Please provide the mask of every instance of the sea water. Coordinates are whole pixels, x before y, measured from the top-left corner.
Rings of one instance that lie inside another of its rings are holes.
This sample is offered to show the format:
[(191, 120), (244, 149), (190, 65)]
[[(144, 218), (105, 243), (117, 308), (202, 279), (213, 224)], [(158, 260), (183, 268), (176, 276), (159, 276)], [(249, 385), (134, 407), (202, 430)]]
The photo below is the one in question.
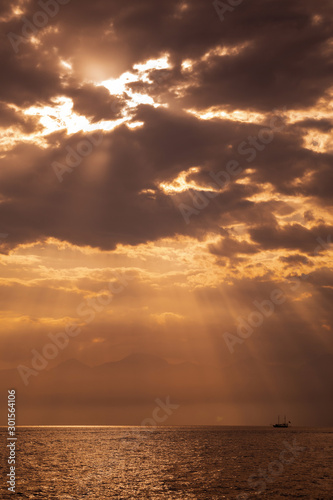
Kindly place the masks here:
[(16, 480), (15, 493), (8, 492), (6, 483), (8, 470), (6, 444), (6, 429), (1, 428), (1, 499), (31, 499), (60, 500), (85, 499), (89, 500), (118, 499), (175, 499), (208, 500), (261, 498), (266, 499), (333, 499), (333, 429), (288, 428), (282, 429), (247, 427), (195, 427), (163, 427), (147, 430), (140, 427), (28, 427), (18, 429), (16, 448)]

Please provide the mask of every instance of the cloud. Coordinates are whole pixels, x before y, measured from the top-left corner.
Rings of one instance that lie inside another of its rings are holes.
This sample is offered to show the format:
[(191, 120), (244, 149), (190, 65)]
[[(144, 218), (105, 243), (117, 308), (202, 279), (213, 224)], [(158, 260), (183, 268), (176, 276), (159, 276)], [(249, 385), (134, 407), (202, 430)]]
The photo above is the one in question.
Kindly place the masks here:
[[(2, 77), (0, 85), (0, 216), (1, 248), (0, 265), (4, 276), (0, 284), (4, 329), (1, 341), (3, 366), (10, 367), (27, 359), (33, 346), (43, 347), (48, 328), (53, 332), (67, 319), (75, 317), (76, 306), (85, 296), (94, 297), (107, 284), (114, 269), (130, 270), (135, 278), (121, 297), (98, 317), (52, 366), (74, 357), (92, 366), (118, 360), (134, 352), (157, 354), (160, 358), (214, 366), (214, 376), (228, 374), (228, 381), (200, 387), (197, 400), (220, 401), (221, 393), (230, 404), (242, 405), (242, 398), (264, 401), (268, 392), (272, 401), (300, 399), (295, 411), (311, 410), (312, 398), (329, 392), (327, 352), (332, 353), (330, 304), (332, 292), (330, 264), (333, 221), (328, 207), (332, 204), (332, 25), (333, 6), (330, 0), (280, 0), (244, 2), (221, 23), (211, 2), (167, 0), (158, 1), (71, 0), (42, 27), (23, 40), (15, 52), (8, 33), (20, 36), (41, 8), (40, 1), (0, 2)], [(287, 301), (241, 348), (232, 361), (221, 334), (236, 331), (238, 318), (250, 315), (254, 300), (265, 301), (276, 286), (285, 287)], [(298, 292), (288, 289), (288, 279), (303, 276)], [(54, 388), (51, 374), (37, 395), (45, 397), (48, 382)], [(192, 215), (186, 223), (179, 207), (186, 206)], [(238, 174), (227, 176), (229, 164), (237, 165)], [(101, 407), (108, 408), (104, 393), (100, 395)], [(195, 388), (190, 385), (190, 401), (195, 402)], [(126, 385), (128, 399), (136, 399)], [(186, 398), (186, 386), (178, 393)], [(73, 394), (64, 394), (62, 404)]]
[(312, 255), (316, 252), (324, 252), (326, 248), (318, 246), (318, 238), (326, 242), (331, 240), (329, 238), (333, 231), (333, 227), (322, 224), (310, 230), (303, 226), (295, 223), (280, 227), (276, 224), (275, 226), (267, 226), (255, 227), (249, 230), (252, 239), (263, 249), (276, 249), (283, 248), (293, 250), (298, 250)]
[(239, 241), (233, 238), (227, 237), (222, 239), (219, 243), (211, 245), (209, 247), (210, 252), (215, 255), (227, 257), (231, 258), (240, 255), (254, 254), (258, 252), (260, 248), (246, 241)]

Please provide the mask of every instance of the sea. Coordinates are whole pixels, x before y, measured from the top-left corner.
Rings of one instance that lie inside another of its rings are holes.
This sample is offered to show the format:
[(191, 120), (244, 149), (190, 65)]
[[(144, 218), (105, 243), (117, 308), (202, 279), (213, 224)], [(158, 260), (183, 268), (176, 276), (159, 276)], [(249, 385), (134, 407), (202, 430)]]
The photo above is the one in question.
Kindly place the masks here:
[(22, 427), (17, 429), (15, 476), (15, 493), (9, 492), (6, 483), (8, 471), (6, 442), (7, 430), (1, 427), (1, 499), (75, 500), (134, 499), (168, 500), (277, 499), (333, 499), (333, 429), (303, 428), (274, 429), (269, 427), (222, 427), (190, 426), (146, 428), (145, 427)]

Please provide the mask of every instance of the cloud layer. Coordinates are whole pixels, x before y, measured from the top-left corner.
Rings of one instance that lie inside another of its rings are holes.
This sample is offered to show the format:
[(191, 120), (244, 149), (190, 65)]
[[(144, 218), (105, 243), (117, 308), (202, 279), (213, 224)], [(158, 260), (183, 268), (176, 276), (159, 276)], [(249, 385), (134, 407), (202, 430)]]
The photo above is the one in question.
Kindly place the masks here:
[[(135, 278), (122, 294), (89, 325), (85, 324), (81, 339), (73, 339), (68, 349), (51, 363), (51, 368), (73, 357), (92, 366), (119, 359), (134, 352), (148, 352), (171, 362), (212, 363), (225, 374), (229, 363), (237, 363), (231, 381), (236, 406), (242, 398), (236, 373), (246, 373), (247, 362), (262, 368), (271, 384), (256, 395), (257, 375), (251, 375), (250, 394), (264, 401), (268, 391), (276, 401), (291, 398), (276, 381), (275, 363), (296, 379), (294, 391), (301, 392), (301, 375), (296, 366), (319, 368), (326, 353), (332, 354), (331, 276), (332, 198), (333, 54), (332, 3), (328, 0), (274, 0), (242, 3), (221, 20), (212, 4), (197, 0), (177, 1), (47, 1), (20, 0), (10, 3), (0, 2), (2, 78), (0, 85), (0, 255), (3, 332), (0, 341), (3, 354), (0, 368), (11, 369), (31, 359), (31, 349), (44, 347), (47, 332), (56, 332), (70, 321), (76, 321), (80, 302), (98, 298), (115, 270), (132, 272)], [(246, 319), (253, 310), (253, 301), (267, 301), (275, 287), (285, 287), (286, 302), (259, 326), (248, 341), (236, 344), (236, 362), (223, 339), (223, 333), (236, 334), (240, 316)], [(315, 386), (323, 384), (323, 401), (330, 388), (326, 372), (320, 372)], [(311, 406), (312, 393), (304, 391), (295, 412)], [(302, 280), (296, 291), (286, 285), (291, 278)]]

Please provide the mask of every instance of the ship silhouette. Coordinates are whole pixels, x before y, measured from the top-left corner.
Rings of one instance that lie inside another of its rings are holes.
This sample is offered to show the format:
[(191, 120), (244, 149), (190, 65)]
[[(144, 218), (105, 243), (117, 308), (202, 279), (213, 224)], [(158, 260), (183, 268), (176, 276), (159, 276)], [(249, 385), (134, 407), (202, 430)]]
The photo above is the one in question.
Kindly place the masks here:
[(291, 424), (291, 421), (287, 422), (286, 417), (285, 415), (284, 417), (284, 421), (280, 423), (280, 416), (278, 416), (278, 423), (273, 424), (273, 427), (276, 428), (288, 428), (289, 424)]

